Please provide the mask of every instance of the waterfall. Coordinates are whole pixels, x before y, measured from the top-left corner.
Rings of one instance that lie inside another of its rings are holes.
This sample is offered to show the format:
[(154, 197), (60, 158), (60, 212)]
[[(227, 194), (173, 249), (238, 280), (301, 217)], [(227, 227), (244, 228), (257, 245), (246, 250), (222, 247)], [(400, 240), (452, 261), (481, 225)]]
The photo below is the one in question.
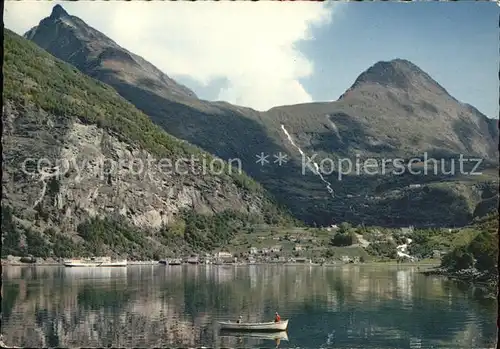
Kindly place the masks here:
[(413, 239), (407, 238), (407, 243), (400, 245), (396, 247), (398, 257), (405, 257), (411, 259), (415, 258), (413, 257), (407, 253), (408, 251), (408, 245), (411, 244), (412, 240)]
[[(307, 167), (325, 183), (328, 191), (332, 197), (335, 197), (334, 191), (331, 187), (331, 183), (326, 180), (321, 173), (319, 165), (306, 155), (302, 149), (297, 145), (296, 145), (291, 136), (282, 123), (281, 127), (291, 145), (298, 150), (298, 151), (301, 155), (303, 161), (306, 160)], [(312, 167), (309, 163), (310, 161), (313, 165)]]
[(331, 116), (332, 115), (327, 114), (326, 117), (327, 121), (328, 121), (330, 126), (332, 130), (335, 134), (340, 142), (342, 142), (342, 139), (339, 132), (338, 128), (334, 122), (332, 121)]

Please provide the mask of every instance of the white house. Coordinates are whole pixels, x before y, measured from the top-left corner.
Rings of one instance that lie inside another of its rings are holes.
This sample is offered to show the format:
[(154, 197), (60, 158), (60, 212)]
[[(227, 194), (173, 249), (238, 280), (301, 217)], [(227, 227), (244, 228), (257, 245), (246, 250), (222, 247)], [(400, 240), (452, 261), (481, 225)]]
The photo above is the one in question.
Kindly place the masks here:
[(231, 258), (234, 256), (229, 252), (221, 251), (216, 254), (216, 258)]
[(280, 252), (282, 248), (281, 247), (280, 245), (276, 245), (271, 248), (271, 252), (275, 253)]
[(406, 235), (409, 234), (413, 233), (414, 227), (412, 226), (410, 226), (406, 228), (401, 228), (401, 233)]

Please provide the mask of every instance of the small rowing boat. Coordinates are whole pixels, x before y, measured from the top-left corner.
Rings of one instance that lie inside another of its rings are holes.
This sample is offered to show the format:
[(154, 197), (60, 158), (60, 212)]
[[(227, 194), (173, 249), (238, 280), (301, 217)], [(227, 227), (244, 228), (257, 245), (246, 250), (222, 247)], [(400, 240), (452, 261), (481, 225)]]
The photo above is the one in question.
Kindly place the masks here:
[(288, 324), (288, 320), (282, 320), (279, 322), (273, 322), (251, 323), (245, 323), (241, 322), (241, 323), (229, 321), (219, 322), (221, 329), (226, 330), (251, 331), (286, 331)]

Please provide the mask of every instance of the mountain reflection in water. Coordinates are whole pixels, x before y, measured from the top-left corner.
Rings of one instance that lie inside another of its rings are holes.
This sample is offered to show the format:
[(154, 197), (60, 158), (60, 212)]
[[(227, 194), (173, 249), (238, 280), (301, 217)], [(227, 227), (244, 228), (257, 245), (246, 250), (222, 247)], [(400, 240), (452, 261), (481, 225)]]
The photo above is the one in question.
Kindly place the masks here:
[[(302, 266), (235, 266), (227, 267), (209, 265), (167, 267), (169, 266), (130, 266), (123, 268), (3, 267), (2, 331), (5, 344), (27, 347), (215, 347), (242, 347), (321, 348), (493, 348), (496, 342), (496, 300), (477, 299), (470, 288), (439, 277), (425, 277), (410, 267), (341, 266), (337, 267)], [(278, 341), (272, 335), (221, 333), (217, 321), (236, 320), (241, 314), (246, 322), (272, 321), (275, 310), (290, 321), (288, 331)]]

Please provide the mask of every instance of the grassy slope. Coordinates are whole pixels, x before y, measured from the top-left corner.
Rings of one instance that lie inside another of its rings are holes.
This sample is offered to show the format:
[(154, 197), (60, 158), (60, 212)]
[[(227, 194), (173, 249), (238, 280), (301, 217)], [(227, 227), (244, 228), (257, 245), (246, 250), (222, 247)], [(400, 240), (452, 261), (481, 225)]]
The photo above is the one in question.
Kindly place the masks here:
[[(490, 257), (498, 259), (498, 228), (499, 230), (498, 212), (496, 212), (475, 220), (472, 224), (465, 228), (460, 230), (459, 234), (454, 235), (450, 244), (453, 249), (462, 248), (469, 248), (473, 242), (479, 238), (484, 238), (487, 243), (485, 247), (492, 248), (491, 251), (483, 251), (486, 253), (493, 253)], [(475, 251), (480, 253), (482, 251)]]
[[(310, 257), (321, 257), (328, 250), (333, 253), (333, 258), (337, 259), (343, 255), (351, 257), (359, 257), (363, 256), (366, 261), (378, 261), (382, 256), (369, 256), (365, 249), (357, 245), (346, 247), (333, 247), (328, 244), (335, 232), (324, 229), (308, 228), (297, 228), (291, 229), (258, 227), (254, 227), (251, 234), (240, 234), (231, 241), (231, 251), (237, 253), (248, 253), (250, 247), (263, 248), (270, 248), (277, 245), (282, 247), (281, 255), (290, 256), (295, 254), (293, 248), (298, 242), (305, 249), (299, 255)], [(477, 219), (474, 224), (458, 229), (428, 229), (416, 230), (409, 236), (414, 240), (410, 246), (410, 254), (416, 254), (423, 259), (417, 264), (439, 264), (440, 259), (433, 259), (433, 250), (446, 251), (451, 251), (457, 248), (468, 246), (477, 236), (486, 232), (490, 233), (489, 238), (496, 236), (491, 232), (496, 232), (498, 228), (498, 223), (495, 219), (495, 215), (490, 215), (481, 219)], [(378, 227), (364, 227), (367, 238), (374, 231), (381, 232), (380, 236), (370, 241), (384, 241), (401, 235), (400, 229), (386, 229)], [(297, 243), (286, 239), (287, 236), (293, 239), (299, 239)], [(386, 263), (390, 259), (383, 258)], [(271, 253), (272, 257), (276, 253)]]
[[(158, 126), (152, 123), (149, 118), (117, 94), (111, 87), (84, 75), (70, 65), (55, 58), (31, 42), (6, 29), (4, 30), (4, 48), (5, 52), (4, 65), (4, 99), (14, 101), (23, 104), (31, 102), (45, 111), (70, 118), (76, 117), (85, 123), (94, 124), (116, 133), (126, 141), (135, 143), (156, 155), (172, 158), (176, 157), (205, 154), (209, 160), (209, 155), (193, 145), (178, 139), (168, 134)], [(243, 188), (252, 192), (264, 192), (261, 186), (244, 174), (232, 173), (233, 180), (239, 183)]]
[[(475, 187), (483, 182), (498, 183), (498, 164), (482, 161), (483, 175), (475, 176), (458, 173), (458, 160), (455, 159), (455, 175), (431, 175), (434, 169), (429, 164), (429, 175), (344, 176), (340, 182), (335, 174), (324, 177), (332, 183), (337, 199), (318, 203), (323, 211), (335, 212), (336, 223), (343, 220), (361, 223), (362, 218), (366, 224), (401, 225), (427, 225), (432, 223), (443, 226), (452, 225), (464, 225), (470, 222), (476, 206), (481, 200)], [(347, 157), (354, 161), (354, 153), (379, 159), (404, 158), (410, 159), (432, 149), (433, 143), (420, 143), (421, 149), (415, 146), (409, 140), (418, 136), (438, 134), (449, 126), (442, 118), (436, 117), (435, 123), (427, 123), (423, 117), (401, 117), (395, 109), (375, 116), (369, 114), (377, 104), (368, 104), (364, 101), (358, 101), (363, 107), (356, 113), (343, 102), (327, 103), (316, 103), (274, 108), (268, 112), (269, 116), (262, 119), (268, 128), (278, 128), (280, 123), (284, 124), (295, 140), (307, 154), (319, 154), (317, 158), (319, 163), (322, 157), (335, 158)], [(390, 141), (394, 142), (394, 147), (385, 149), (369, 145), (368, 139), (376, 138), (391, 134)], [(328, 127), (328, 122), (324, 115), (339, 113), (334, 120), (342, 138), (341, 142)], [(384, 121), (384, 125), (394, 124), (400, 119), (409, 124), (389, 128), (379, 125), (379, 119)], [(437, 172), (448, 171), (452, 168), (449, 159), (444, 166), (438, 165)], [(422, 184), (421, 188), (406, 190), (409, 184)], [(474, 164), (465, 162), (465, 171), (470, 172)], [(365, 194), (379, 198), (371, 201), (363, 200)], [(350, 213), (345, 207), (353, 207), (355, 214)], [(437, 154), (433, 155), (431, 151), (428, 157), (442, 158)], [(392, 189), (401, 191), (395, 195), (390, 194)], [(419, 170), (418, 166), (413, 166), (413, 170)], [(470, 127), (477, 131), (475, 125)], [(455, 147), (455, 155), (459, 152)], [(352, 198), (345, 197), (352, 194)]]

